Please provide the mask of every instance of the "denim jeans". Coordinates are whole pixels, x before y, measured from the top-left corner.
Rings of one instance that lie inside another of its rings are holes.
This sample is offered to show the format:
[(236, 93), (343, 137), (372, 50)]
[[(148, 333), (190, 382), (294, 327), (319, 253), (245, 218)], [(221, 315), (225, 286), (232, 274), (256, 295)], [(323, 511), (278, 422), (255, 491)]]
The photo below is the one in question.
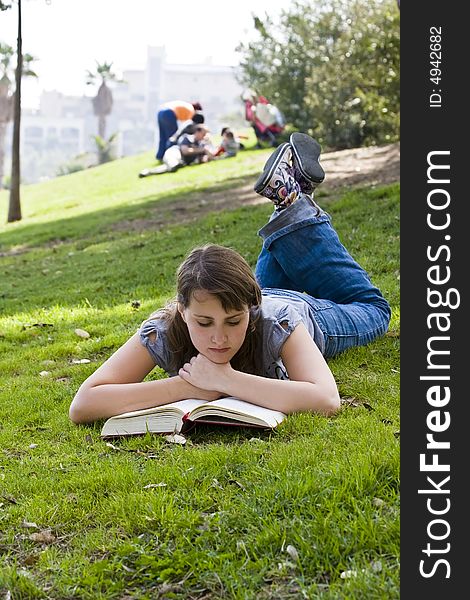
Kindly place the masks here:
[(301, 298), (308, 303), (312, 316), (322, 331), (325, 345), (321, 349), (325, 357), (331, 357), (351, 347), (367, 344), (387, 331), (391, 314), (390, 306), (378, 288), (373, 286), (367, 273), (351, 256), (341, 242), (331, 223), (331, 217), (316, 205), (310, 197), (303, 195), (287, 208), (273, 215), (270, 220), (258, 233), (263, 240), (263, 246), (256, 265), (256, 277), (263, 291), (284, 297)]
[(162, 109), (157, 114), (157, 121), (159, 132), (159, 142), (155, 157), (161, 161), (168, 146), (169, 139), (173, 134), (177, 132), (178, 127), (176, 115), (172, 109)]

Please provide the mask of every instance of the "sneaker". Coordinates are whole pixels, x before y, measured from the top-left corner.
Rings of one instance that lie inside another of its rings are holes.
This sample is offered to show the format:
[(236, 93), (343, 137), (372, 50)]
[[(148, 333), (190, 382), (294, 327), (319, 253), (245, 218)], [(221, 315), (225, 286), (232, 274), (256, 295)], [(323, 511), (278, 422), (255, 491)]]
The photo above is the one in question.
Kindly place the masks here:
[(273, 202), (278, 209), (282, 209), (292, 204), (301, 192), (301, 188), (294, 176), (294, 171), (292, 163), (292, 151), (289, 143), (283, 143), (272, 153), (265, 164), (262, 172), (255, 184), (254, 189), (257, 193), (267, 198)]
[(290, 135), (290, 144), (292, 148), (292, 155), (293, 166), (295, 170), (294, 175), (300, 185), (302, 192), (310, 195), (318, 185), (323, 182), (325, 175), (324, 171), (319, 162), (319, 158), (321, 150), (321, 146), (315, 139), (304, 133), (295, 132)]

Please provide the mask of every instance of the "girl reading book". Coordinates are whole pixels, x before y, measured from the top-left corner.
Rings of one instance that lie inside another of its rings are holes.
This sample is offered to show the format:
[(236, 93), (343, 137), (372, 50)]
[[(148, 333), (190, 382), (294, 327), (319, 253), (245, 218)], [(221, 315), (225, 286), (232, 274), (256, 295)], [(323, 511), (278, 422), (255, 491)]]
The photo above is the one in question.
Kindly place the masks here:
[[(327, 415), (335, 412), (341, 404), (336, 384), (326, 360), (351, 347), (367, 344), (387, 331), (391, 313), (389, 305), (362, 267), (354, 260), (340, 241), (329, 216), (313, 199), (314, 189), (324, 180), (324, 171), (319, 163), (320, 147), (317, 141), (303, 133), (293, 133), (288, 142), (281, 144), (269, 158), (255, 186), (255, 191), (273, 202), (274, 211), (268, 223), (259, 231), (263, 244), (254, 273), (241, 255), (229, 248), (211, 244), (192, 250), (177, 271), (177, 298), (145, 321), (134, 335), (96, 370), (80, 387), (70, 407), (70, 418), (76, 423), (89, 422), (119, 414), (191, 398), (209, 401), (225, 396), (231, 396), (288, 414), (299, 411), (313, 411)], [(145, 377), (157, 365), (168, 373), (168, 378), (144, 382)]]

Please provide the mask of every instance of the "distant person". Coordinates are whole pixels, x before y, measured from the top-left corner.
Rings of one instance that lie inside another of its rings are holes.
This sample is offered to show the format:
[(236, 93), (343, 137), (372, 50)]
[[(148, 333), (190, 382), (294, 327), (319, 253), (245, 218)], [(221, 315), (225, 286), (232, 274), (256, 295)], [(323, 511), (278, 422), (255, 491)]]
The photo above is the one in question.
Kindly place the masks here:
[(222, 139), (220, 144), (217, 149), (214, 156), (220, 158), (227, 158), (236, 156), (240, 148), (240, 142), (232, 130), (228, 127), (224, 127), (221, 132)]
[(166, 103), (162, 105), (157, 114), (157, 121), (159, 132), (159, 143), (156, 154), (156, 158), (161, 161), (165, 152), (169, 145), (169, 140), (178, 130), (178, 124), (186, 123), (193, 120), (196, 114), (199, 115), (195, 118), (200, 122), (204, 122), (204, 118), (202, 112), (202, 107), (199, 102), (191, 103), (180, 100), (174, 100)]
[(269, 102), (266, 97), (257, 94), (252, 90), (248, 89), (243, 93), (242, 98), (245, 104), (245, 118), (251, 125), (255, 133), (257, 140), (256, 148), (261, 148), (263, 142), (269, 142), (272, 147), (276, 147), (278, 143), (277, 139), (280, 133), (284, 130), (285, 124), (284, 118), (280, 110), (274, 105)]
[(208, 137), (209, 130), (205, 124), (199, 124), (195, 126), (194, 134), (185, 134), (179, 138), (177, 144), (179, 147), (183, 162), (186, 166), (195, 162), (201, 163), (210, 161), (214, 158), (214, 154), (210, 140)]
[(139, 178), (171, 172), (174, 172), (183, 167), (191, 164), (208, 162), (214, 158), (214, 153), (208, 136), (209, 130), (205, 124), (196, 124), (193, 134), (186, 133), (179, 137), (177, 143), (168, 147), (163, 156), (163, 164), (151, 169), (144, 169), (139, 174)]
[(177, 131), (169, 139), (167, 143), (167, 149), (171, 146), (177, 144), (179, 138), (185, 134), (189, 134), (193, 135), (195, 131), (197, 125), (205, 123), (205, 119), (203, 113), (197, 110), (191, 119), (183, 122)]

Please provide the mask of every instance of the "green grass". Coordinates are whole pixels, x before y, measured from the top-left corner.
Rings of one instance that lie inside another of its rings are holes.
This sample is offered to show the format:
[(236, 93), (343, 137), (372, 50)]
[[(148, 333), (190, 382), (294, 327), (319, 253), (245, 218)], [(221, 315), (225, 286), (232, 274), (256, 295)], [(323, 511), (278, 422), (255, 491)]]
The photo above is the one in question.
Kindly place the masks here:
[[(292, 415), (274, 433), (204, 428), (192, 434), (186, 446), (172, 445), (156, 435), (118, 441), (111, 448), (99, 438), (101, 424), (77, 427), (70, 423), (66, 411), (79, 384), (135, 331), (148, 314), (174, 293), (174, 270), (188, 250), (198, 243), (217, 242), (239, 249), (254, 267), (261, 241), (254, 234), (270, 215), (269, 203), (210, 214), (189, 225), (151, 226), (156, 211), (167, 214), (176, 198), (191, 207), (197, 192), (227, 189), (254, 181), (268, 152), (243, 152), (235, 159), (184, 169), (174, 174), (139, 180), (136, 172), (152, 163), (152, 154), (133, 157), (23, 189), (23, 221), (0, 228), (0, 596), (10, 590), (12, 599), (46, 598), (57, 599), (175, 599), (399, 598), (399, 220), (399, 185), (353, 191), (335, 198), (318, 194), (346, 246), (366, 268), (394, 307), (390, 334), (367, 347), (351, 350), (329, 362), (346, 402), (336, 417), (328, 418), (304, 414)], [(54, 538), (33, 540), (32, 533), (51, 533)], [(88, 340), (76, 336), (75, 328), (88, 330)], [(0, 208), (6, 215), (6, 193), (0, 194)], [(158, 368), (150, 377), (164, 376)]]

